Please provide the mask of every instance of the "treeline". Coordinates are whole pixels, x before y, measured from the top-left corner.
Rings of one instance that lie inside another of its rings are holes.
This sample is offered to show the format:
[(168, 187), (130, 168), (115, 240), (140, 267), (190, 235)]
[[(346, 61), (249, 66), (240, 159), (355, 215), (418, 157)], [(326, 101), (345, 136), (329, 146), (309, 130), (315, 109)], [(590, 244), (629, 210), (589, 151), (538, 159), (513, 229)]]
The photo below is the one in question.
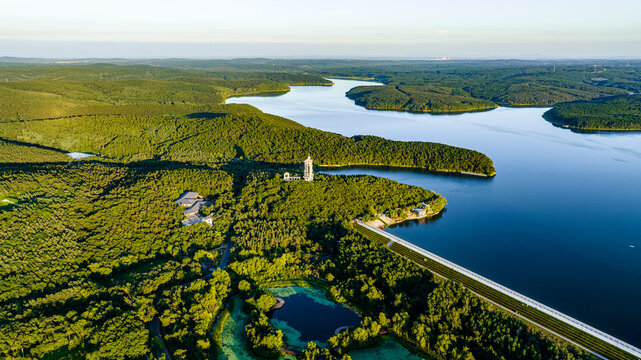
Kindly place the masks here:
[(235, 69), (218, 69), (214, 72), (206, 68), (193, 67), (189, 69), (185, 67), (174, 69), (166, 67), (135, 64), (89, 63), (85, 64), (0, 64), (0, 78), (3, 82), (22, 81), (96, 81), (141, 80), (173, 80), (185, 78), (191, 78), (227, 80), (240, 80), (271, 81), (289, 85), (329, 85), (332, 83), (318, 75), (302, 73), (280, 72), (272, 70), (258, 72), (254, 70), (248, 71), (239, 71)]
[(0, 137), (72, 151), (87, 152), (126, 161), (159, 158), (167, 160), (212, 163), (223, 159), (242, 158), (281, 163), (298, 163), (309, 154), (318, 164), (333, 165), (381, 165), (414, 167), (437, 171), (455, 172), (464, 171), (492, 176), (496, 173), (492, 160), (478, 152), (436, 143), (392, 141), (372, 136), (357, 136), (349, 138), (337, 134), (304, 127), (292, 121), (263, 113), (248, 105), (224, 105), (210, 108), (211, 112), (193, 113), (186, 116), (104, 115), (69, 117), (49, 120), (6, 123), (0, 130)]
[(582, 130), (591, 130), (636, 131), (641, 130), (641, 95), (629, 95), (589, 101), (560, 104), (555, 106), (544, 114), (544, 118), (556, 125), (569, 127), (573, 129)]
[(229, 80), (268, 80), (290, 85), (328, 85), (324, 77), (338, 77), (374, 79), (391, 86), (420, 86), (453, 88), (476, 101), (489, 101), (502, 106), (548, 106), (563, 102), (583, 100), (641, 91), (640, 71), (641, 65), (638, 61), (601, 61), (596, 70), (590, 61), (485, 61), (471, 60), (441, 61), (410, 61), (312, 60), (237, 59), (233, 60), (177, 60), (162, 60), (112, 61), (117, 64), (53, 65), (3, 65), (0, 69), (0, 78), (10, 81), (39, 80), (108, 81), (132, 79), (167, 80), (183, 78), (213, 78)]
[(144, 62), (149, 64), (186, 69), (206, 69), (210, 71), (267, 71), (316, 74), (328, 77), (336, 76), (349, 78), (372, 79), (394, 86), (430, 86), (454, 88), (467, 93), (475, 99), (490, 101), (501, 106), (548, 106), (563, 102), (583, 100), (632, 92), (641, 92), (641, 65), (640, 61), (608, 60), (600, 60), (595, 72), (594, 62), (584, 60), (548, 61), (502, 60), (395, 61), (389, 60), (287, 60), (262, 59), (240, 59), (236, 60), (149, 60)]
[(357, 105), (376, 110), (398, 110), (416, 112), (439, 113), (450, 113), (493, 109), (497, 107), (493, 102), (474, 98), (464, 91), (460, 89), (437, 86), (396, 86), (387, 85), (383, 86), (360, 86), (352, 89), (346, 93), (347, 97), (354, 100)]

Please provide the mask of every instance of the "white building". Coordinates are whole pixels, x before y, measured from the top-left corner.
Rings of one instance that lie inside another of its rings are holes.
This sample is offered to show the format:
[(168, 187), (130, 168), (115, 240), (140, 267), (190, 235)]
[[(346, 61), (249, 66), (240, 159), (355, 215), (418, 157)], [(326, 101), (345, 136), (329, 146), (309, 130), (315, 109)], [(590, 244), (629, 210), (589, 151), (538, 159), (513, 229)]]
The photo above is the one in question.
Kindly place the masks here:
[(412, 212), (416, 214), (419, 217), (423, 217), (427, 215), (426, 209), (420, 208), (418, 207), (412, 210)]
[(190, 207), (194, 205), (200, 198), (199, 194), (196, 192), (188, 192), (190, 191), (183, 193), (178, 199), (174, 201), (176, 205), (184, 206), (186, 207)]
[(204, 217), (200, 212), (202, 208), (213, 204), (213, 202), (203, 200), (201, 196), (196, 192), (184, 192), (178, 199), (173, 202), (177, 205), (186, 207), (188, 208), (182, 212), (185, 217), (181, 222), (183, 226), (189, 226), (203, 222), (210, 226), (213, 226), (213, 214)]
[(304, 173), (303, 178), (305, 181), (312, 182), (313, 180), (313, 162), (310, 156), (308, 156), (304, 161)]
[(285, 172), (283, 177), (284, 181), (294, 181), (302, 179), (298, 176), (291, 176), (289, 172)]
[[(313, 173), (313, 162), (310, 156), (308, 156), (304, 161), (304, 173), (302, 179), (306, 181), (311, 182), (313, 181), (314, 174)], [(290, 172), (285, 172), (283, 176), (283, 180), (286, 181), (292, 181), (301, 180), (301, 176), (291, 176)]]

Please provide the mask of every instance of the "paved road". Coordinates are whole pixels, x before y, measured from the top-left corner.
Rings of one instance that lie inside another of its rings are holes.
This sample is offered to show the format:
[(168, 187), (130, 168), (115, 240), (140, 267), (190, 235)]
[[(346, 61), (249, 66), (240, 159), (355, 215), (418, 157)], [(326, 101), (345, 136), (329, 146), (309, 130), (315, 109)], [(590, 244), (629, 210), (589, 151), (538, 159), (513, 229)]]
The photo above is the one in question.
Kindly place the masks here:
[(381, 235), (390, 240), (388, 247), (395, 242), (400, 244), (424, 256), (440, 263), (471, 278), (520, 301), (527, 305), (535, 308), (555, 318), (573, 326), (604, 341), (637, 357), (641, 358), (641, 350), (614, 337), (549, 307), (523, 295), (479, 275), (469, 270), (436, 255), (380, 229), (369, 226), (360, 222), (360, 225)]
[(171, 360), (172, 358), (165, 344), (161, 331), (161, 327), (160, 322), (158, 317), (156, 316), (153, 320), (151, 325), (151, 329), (154, 334), (155, 337), (158, 338), (161, 345), (164, 353), (166, 357), (166, 360)]

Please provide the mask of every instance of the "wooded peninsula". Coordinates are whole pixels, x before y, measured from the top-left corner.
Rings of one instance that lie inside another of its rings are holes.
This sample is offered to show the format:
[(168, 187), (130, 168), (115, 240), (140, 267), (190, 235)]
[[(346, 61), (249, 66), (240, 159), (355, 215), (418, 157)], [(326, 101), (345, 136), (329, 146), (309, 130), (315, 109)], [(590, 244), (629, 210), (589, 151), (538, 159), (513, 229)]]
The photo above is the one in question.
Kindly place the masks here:
[(544, 118), (556, 125), (580, 131), (641, 131), (641, 95), (635, 94), (588, 101), (576, 102), (560, 104), (555, 106), (544, 114)]

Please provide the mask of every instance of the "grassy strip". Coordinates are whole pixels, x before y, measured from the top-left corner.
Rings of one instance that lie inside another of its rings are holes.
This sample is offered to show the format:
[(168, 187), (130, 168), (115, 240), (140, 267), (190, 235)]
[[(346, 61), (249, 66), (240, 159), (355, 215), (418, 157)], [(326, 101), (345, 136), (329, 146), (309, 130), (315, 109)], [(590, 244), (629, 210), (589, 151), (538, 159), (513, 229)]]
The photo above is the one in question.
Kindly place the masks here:
[[(512, 311), (536, 324), (544, 327), (594, 352), (609, 358), (619, 360), (634, 360), (638, 358), (613, 345), (564, 322), (541, 311), (531, 307), (505, 294), (460, 273), (442, 264), (413, 251), (395, 242), (388, 249), (406, 258), (427, 269), (456, 282), (460, 283), (471, 291), (495, 303)], [(388, 244), (390, 240), (379, 234), (357, 224), (356, 229), (360, 234), (373, 241), (384, 245)]]

